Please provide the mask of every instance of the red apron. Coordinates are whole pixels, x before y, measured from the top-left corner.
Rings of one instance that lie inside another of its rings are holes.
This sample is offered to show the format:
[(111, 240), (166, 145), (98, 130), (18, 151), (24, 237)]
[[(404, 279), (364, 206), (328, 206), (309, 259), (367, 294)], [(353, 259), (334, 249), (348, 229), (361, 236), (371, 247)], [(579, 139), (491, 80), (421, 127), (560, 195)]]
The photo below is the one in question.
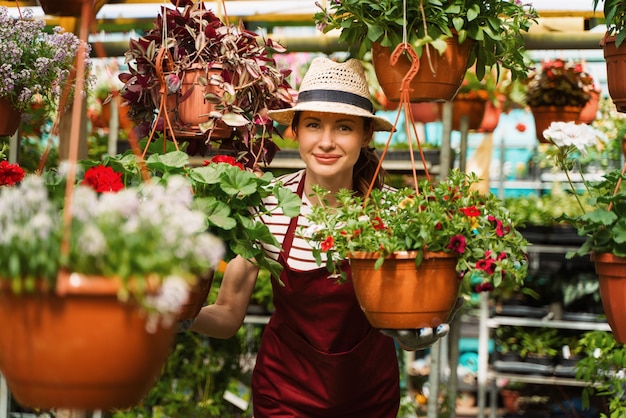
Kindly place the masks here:
[[(252, 379), (252, 401), (255, 418), (316, 418), (348, 417), (396, 418), (400, 399), (398, 362), (393, 340), (371, 327), (359, 306), (350, 281), (340, 285), (330, 278), (325, 268), (304, 272), (290, 270), (287, 263), (298, 218), (292, 218), (287, 232), (280, 261), (283, 266), (282, 279), (284, 287), (272, 279), (275, 311), (264, 331)], [(303, 180), (297, 194), (302, 195)]]

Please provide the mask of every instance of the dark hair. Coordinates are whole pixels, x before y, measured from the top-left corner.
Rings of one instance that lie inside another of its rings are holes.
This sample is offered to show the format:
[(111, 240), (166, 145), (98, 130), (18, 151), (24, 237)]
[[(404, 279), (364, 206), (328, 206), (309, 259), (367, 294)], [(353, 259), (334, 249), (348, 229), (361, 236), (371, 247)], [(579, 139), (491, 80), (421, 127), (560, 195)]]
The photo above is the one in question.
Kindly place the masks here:
[[(375, 179), (374, 176), (379, 164), (380, 159), (374, 147), (365, 146), (361, 148), (359, 157), (353, 169), (353, 189), (359, 195), (364, 196), (369, 189), (373, 181), (373, 188), (381, 189), (385, 183), (385, 179), (388, 173), (381, 167)], [(294, 112), (294, 116), (291, 123), (291, 129), (297, 137), (297, 126), (299, 122), (301, 112)], [(363, 117), (364, 125), (365, 132), (373, 132), (373, 121), (369, 118)]]

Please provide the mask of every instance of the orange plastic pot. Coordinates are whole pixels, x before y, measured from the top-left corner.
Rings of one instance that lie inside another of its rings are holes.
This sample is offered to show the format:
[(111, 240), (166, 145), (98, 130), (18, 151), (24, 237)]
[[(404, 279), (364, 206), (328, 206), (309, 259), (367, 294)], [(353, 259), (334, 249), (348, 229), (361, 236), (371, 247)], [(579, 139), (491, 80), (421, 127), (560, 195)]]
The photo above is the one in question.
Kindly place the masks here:
[(140, 402), (155, 383), (170, 351), (176, 330), (174, 326), (165, 327), (158, 325), (153, 333), (146, 330), (146, 314), (132, 303), (122, 303), (118, 299), (119, 282), (103, 277), (88, 277), (72, 274), (60, 273), (56, 292), (42, 291), (35, 294), (13, 294), (6, 285), (0, 293), (0, 370), (17, 402), (26, 407), (46, 409), (57, 408), (84, 410), (99, 410), (130, 407)]
[(626, 258), (614, 256), (613, 254), (605, 253), (597, 254), (596, 252), (591, 258), (594, 263), (596, 274), (598, 274), (600, 283), (600, 291), (602, 303), (607, 320), (616, 341), (620, 343), (626, 343)]
[(212, 270), (205, 276), (200, 278), (192, 288), (189, 293), (187, 301), (181, 308), (178, 318), (180, 320), (192, 319), (196, 317), (206, 301), (212, 285), (214, 276), (214, 271)]
[[(181, 82), (182, 82), (177, 104), (177, 121), (183, 131), (200, 133), (199, 125), (208, 122), (210, 118), (210, 113), (215, 110), (215, 105), (207, 100), (205, 96), (210, 93), (221, 96), (223, 91), (220, 87), (209, 83), (200, 82), (200, 76), (208, 80), (211, 74), (215, 73), (219, 74), (222, 70), (221, 68), (215, 68), (209, 69), (200, 65), (194, 65), (190, 68), (185, 70)], [(217, 121), (215, 128), (210, 137), (214, 139), (225, 138), (231, 138), (233, 129), (221, 121)]]
[[(459, 89), (464, 78), (470, 53), (474, 44), (472, 40), (467, 40), (463, 43), (459, 44), (456, 37), (446, 39), (447, 47), (441, 56), (432, 47), (430, 56), (424, 51), (421, 56), (419, 70), (411, 82), (410, 102), (451, 101)], [(380, 85), (389, 100), (394, 101), (400, 101), (400, 90), (403, 79), (411, 67), (411, 62), (406, 56), (402, 55), (395, 65), (391, 65), (391, 55), (393, 51), (374, 42), (372, 49), (372, 61), (377, 78)]]
[(458, 298), (461, 281), (456, 271), (457, 257), (446, 253), (427, 253), (421, 265), (416, 267), (415, 260), (416, 252), (397, 252), (393, 257), (387, 258), (379, 269), (374, 268), (379, 253), (355, 252), (349, 256), (353, 284), (357, 299), (365, 315), (373, 327), (383, 329), (414, 329), (426, 327), (436, 327), (446, 321)]
[(16, 109), (12, 105), (10, 101), (5, 98), (0, 98), (0, 136), (10, 136), (14, 135), (21, 121), (21, 113)]
[(532, 113), (535, 121), (536, 134), (537, 138), (540, 143), (549, 143), (549, 141), (544, 138), (543, 131), (547, 129), (552, 122), (559, 121), (567, 122), (572, 121), (577, 121), (579, 117), (582, 107), (578, 106), (536, 106), (531, 108)]
[(603, 46), (603, 51), (606, 64), (607, 74), (607, 85), (610, 96), (616, 107), (619, 112), (626, 112), (626, 79), (623, 77), (626, 70), (626, 43), (622, 43), (619, 48), (616, 45), (616, 40), (615, 36), (605, 36), (600, 44)]

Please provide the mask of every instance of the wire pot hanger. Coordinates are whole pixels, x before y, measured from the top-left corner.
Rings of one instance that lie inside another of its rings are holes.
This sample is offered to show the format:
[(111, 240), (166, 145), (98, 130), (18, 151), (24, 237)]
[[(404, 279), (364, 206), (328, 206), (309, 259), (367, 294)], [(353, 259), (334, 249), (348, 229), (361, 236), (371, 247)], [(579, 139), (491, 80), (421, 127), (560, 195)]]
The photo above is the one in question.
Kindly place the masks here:
[[(381, 169), (383, 161), (387, 153), (392, 138), (398, 124), (401, 113), (404, 111), (405, 115), (405, 129), (408, 135), (408, 141), (412, 170), (413, 180), (415, 189), (419, 194), (419, 188), (412, 139), (410, 132), (412, 131), (416, 140), (421, 159), (427, 180), (431, 180), (422, 146), (415, 126), (413, 123), (413, 116), (410, 98), (411, 89), (410, 84), (412, 80), (420, 70), (420, 60), (414, 49), (407, 41), (407, 21), (406, 16), (407, 4), (407, 0), (403, 0), (403, 38), (402, 43), (398, 44), (390, 56), (390, 65), (395, 66), (400, 58), (404, 53), (408, 54), (411, 62), (411, 66), (403, 78), (400, 89), (400, 104), (393, 127), (381, 155), (378, 166), (376, 170), (369, 188), (365, 196), (365, 200), (368, 199), (374, 185), (374, 179), (376, 179)], [(423, 0), (420, 0), (420, 8), (423, 15)], [(427, 50), (427, 54), (431, 53)]]

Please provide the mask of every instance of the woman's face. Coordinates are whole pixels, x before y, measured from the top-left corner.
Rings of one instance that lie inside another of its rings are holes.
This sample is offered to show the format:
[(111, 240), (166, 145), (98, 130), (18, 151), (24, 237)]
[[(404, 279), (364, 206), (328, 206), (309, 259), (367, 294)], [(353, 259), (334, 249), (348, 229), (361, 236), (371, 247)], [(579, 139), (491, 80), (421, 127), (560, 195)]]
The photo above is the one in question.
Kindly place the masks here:
[(367, 144), (371, 138), (373, 132), (366, 132), (364, 119), (362, 117), (335, 113), (304, 111), (299, 116), (296, 132), (301, 157), (307, 168), (307, 173), (321, 177), (342, 179), (351, 181), (353, 168), (359, 157), (361, 148)]

